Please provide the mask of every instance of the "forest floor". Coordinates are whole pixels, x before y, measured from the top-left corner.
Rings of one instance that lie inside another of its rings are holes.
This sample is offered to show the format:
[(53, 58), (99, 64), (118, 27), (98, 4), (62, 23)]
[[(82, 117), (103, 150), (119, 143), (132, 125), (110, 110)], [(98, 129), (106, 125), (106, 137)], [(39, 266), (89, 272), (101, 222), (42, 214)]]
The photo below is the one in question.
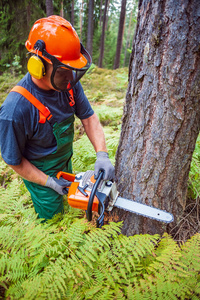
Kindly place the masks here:
[[(99, 117), (104, 129), (109, 150), (109, 154), (113, 163), (115, 160), (115, 153), (117, 148), (120, 132), (121, 119), (123, 112), (123, 107), (125, 100), (126, 93), (128, 85), (128, 69), (124, 68), (115, 70), (100, 69), (94, 66), (93, 66), (81, 80), (85, 92), (93, 108)], [(199, 210), (199, 197), (198, 192), (199, 186), (195, 187), (192, 183), (188, 196), (186, 209), (177, 226), (171, 230), (171, 235), (178, 241), (185, 241), (195, 233), (200, 231)], [(95, 153), (91, 146), (85, 147), (85, 139), (83, 130), (80, 122), (76, 119), (75, 128), (75, 134), (74, 153), (75, 151), (74, 166), (75, 172), (84, 171), (89, 168), (88, 162), (94, 163)], [(15, 74), (5, 74), (0, 77), (0, 105), (1, 105), (12, 87), (17, 83), (22, 76), (15, 76)], [(194, 177), (197, 183), (200, 179), (200, 169), (194, 171)], [(195, 196), (194, 191), (190, 191), (196, 189)], [(195, 178), (198, 174), (199, 178)]]

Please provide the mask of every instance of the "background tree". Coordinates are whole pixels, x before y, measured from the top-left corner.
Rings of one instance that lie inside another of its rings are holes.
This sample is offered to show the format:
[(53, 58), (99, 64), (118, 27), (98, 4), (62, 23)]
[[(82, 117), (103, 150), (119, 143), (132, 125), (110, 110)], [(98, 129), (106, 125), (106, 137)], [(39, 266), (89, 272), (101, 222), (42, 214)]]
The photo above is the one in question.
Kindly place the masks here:
[(101, 69), (103, 65), (104, 47), (105, 34), (106, 22), (107, 12), (108, 4), (108, 0), (105, 0), (104, 14), (103, 16), (102, 31), (101, 35), (100, 48), (99, 62), (98, 65)]
[[(79, 12), (79, 8), (78, 6), (75, 8), (75, 2), (74, 0), (66, 1), (68, 0), (64, 0), (57, 4), (61, 5), (63, 8), (63, 14), (59, 14), (67, 20), (74, 26), (75, 22), (75, 9)], [(76, 22), (78, 25), (79, 20), (79, 16), (76, 16)], [(54, 1), (54, 5), (55, 7), (55, 3)]]
[(61, 1), (61, 5), (60, 14), (61, 17), (64, 17), (64, 12), (63, 5), (63, 1)]
[(88, 20), (87, 37), (87, 50), (89, 51), (90, 55), (92, 55), (92, 51), (93, 37), (93, 18), (94, 4), (94, 0), (89, 0), (88, 9)]
[[(192, 155), (200, 128), (200, 34), (200, 2), (196, 0), (166, 0), (150, 1), (140, 0), (136, 31), (130, 63), (129, 78), (129, 83), (124, 110), (122, 129), (119, 145), (116, 157), (116, 176), (118, 183), (118, 188), (122, 196), (167, 210), (174, 214), (175, 222), (169, 226), (175, 226), (184, 210), (186, 203), (187, 183)], [(158, 222), (121, 211), (116, 211), (120, 219), (125, 221), (123, 232), (130, 236), (136, 233), (161, 233), (169, 228)]]
[(118, 32), (117, 44), (116, 51), (114, 66), (114, 70), (115, 69), (119, 68), (120, 61), (120, 57), (122, 45), (124, 29), (125, 20), (126, 12), (126, 0), (122, 0), (121, 3), (121, 10), (119, 23)]
[(74, 11), (74, 0), (72, 0), (72, 4), (71, 15), (71, 23), (73, 27), (74, 25), (75, 20)]
[(53, 15), (54, 13), (53, 7), (53, 3), (52, 0), (46, 0), (46, 13), (47, 17)]
[(138, 3), (136, 2), (134, 3), (127, 3), (126, 14), (126, 21), (125, 26), (127, 29), (125, 32), (125, 34), (123, 40), (125, 40), (124, 45), (124, 49), (121, 49), (124, 51), (123, 66), (124, 67), (128, 65), (129, 63), (130, 54), (132, 51), (132, 44), (131, 44), (133, 40), (135, 26), (137, 22), (136, 17), (137, 19)]

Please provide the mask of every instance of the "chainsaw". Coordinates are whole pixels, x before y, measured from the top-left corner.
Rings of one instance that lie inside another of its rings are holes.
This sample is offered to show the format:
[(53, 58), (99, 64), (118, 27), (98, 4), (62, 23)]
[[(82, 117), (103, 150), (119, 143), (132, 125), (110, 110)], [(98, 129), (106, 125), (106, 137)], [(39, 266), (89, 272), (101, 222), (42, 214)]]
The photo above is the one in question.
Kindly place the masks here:
[(153, 207), (131, 200), (125, 198), (119, 197), (119, 193), (115, 182), (102, 180), (104, 173), (103, 171), (100, 171), (96, 180), (94, 178), (94, 171), (88, 170), (90, 171), (82, 172), (76, 175), (60, 171), (57, 175), (58, 180), (61, 177), (71, 182), (71, 185), (67, 188), (68, 196), (68, 204), (72, 207), (80, 209), (85, 210), (88, 221), (92, 221), (92, 211), (98, 212), (99, 216), (97, 220), (97, 227), (101, 227), (104, 223), (104, 215), (105, 211), (109, 212), (115, 207), (153, 219), (163, 222), (168, 223), (172, 222), (174, 218), (172, 214), (160, 209)]

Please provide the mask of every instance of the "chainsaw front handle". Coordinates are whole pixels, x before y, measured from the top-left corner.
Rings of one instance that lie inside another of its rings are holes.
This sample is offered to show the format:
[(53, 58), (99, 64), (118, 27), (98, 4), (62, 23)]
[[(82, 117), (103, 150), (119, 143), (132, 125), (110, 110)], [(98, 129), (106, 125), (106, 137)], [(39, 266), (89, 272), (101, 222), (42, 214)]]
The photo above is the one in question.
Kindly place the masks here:
[(98, 187), (100, 183), (103, 178), (104, 174), (104, 171), (102, 170), (100, 170), (97, 177), (96, 182), (95, 182), (91, 191), (91, 193), (89, 198), (88, 205), (87, 209), (86, 214), (88, 221), (91, 221), (92, 219), (92, 208), (95, 195), (97, 191)]

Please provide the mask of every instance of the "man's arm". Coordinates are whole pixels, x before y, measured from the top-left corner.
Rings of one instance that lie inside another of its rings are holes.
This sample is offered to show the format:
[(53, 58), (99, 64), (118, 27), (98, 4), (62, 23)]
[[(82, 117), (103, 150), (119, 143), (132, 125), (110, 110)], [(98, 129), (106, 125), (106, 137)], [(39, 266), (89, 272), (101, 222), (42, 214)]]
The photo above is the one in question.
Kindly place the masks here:
[(9, 165), (10, 167), (22, 177), (27, 180), (35, 183), (40, 185), (48, 187), (56, 191), (58, 194), (63, 195), (67, 193), (67, 191), (66, 187), (70, 187), (70, 182), (62, 178), (58, 179), (57, 178), (48, 176), (36, 167), (25, 158), (23, 157), (21, 162), (20, 165)]
[(106, 146), (105, 138), (104, 134), (103, 129), (96, 114), (93, 114), (92, 116), (86, 119), (82, 120), (82, 123), (84, 127), (85, 131), (93, 146), (97, 154), (97, 159), (95, 163), (94, 171), (95, 179), (96, 179), (100, 170), (104, 170), (104, 175), (103, 179), (106, 180), (110, 180), (114, 179), (115, 175), (115, 170), (112, 164), (109, 159)]
[(102, 151), (107, 152), (106, 144), (105, 139), (104, 133), (102, 127), (98, 118), (96, 114), (94, 113), (92, 116), (86, 119), (81, 120), (84, 127), (85, 131), (93, 146), (96, 152)]
[(20, 164), (18, 165), (9, 165), (12, 169), (22, 177), (27, 180), (44, 186), (47, 180), (47, 178), (48, 176), (36, 167), (25, 158), (23, 156)]

